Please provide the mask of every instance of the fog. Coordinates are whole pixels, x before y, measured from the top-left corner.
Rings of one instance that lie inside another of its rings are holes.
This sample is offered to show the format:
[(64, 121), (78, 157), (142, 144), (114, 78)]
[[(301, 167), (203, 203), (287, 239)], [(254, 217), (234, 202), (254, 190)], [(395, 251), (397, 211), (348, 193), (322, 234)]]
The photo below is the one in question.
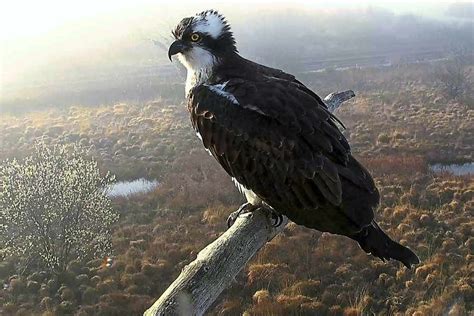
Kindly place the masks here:
[(240, 52), (247, 57), (269, 65), (300, 73), (332, 67), (344, 67), (403, 62), (417, 62), (425, 60), (445, 58), (461, 47), (473, 51), (473, 11), (471, 2), (446, 2), (420, 1), (414, 5), (407, 1), (389, 1), (381, 4), (369, 1), (355, 3), (339, 0), (328, 6), (318, 2), (312, 3), (279, 1), (271, 5), (265, 0), (253, 6), (250, 1), (232, 1), (222, 6), (212, 2), (168, 4), (139, 1), (134, 4), (128, 1), (101, 2), (97, 4), (88, 1), (70, 6), (54, 1), (33, 5), (23, 1), (9, 7), (4, 4), (2, 21), (0, 37), (1, 53), (1, 91), (0, 106), (10, 108), (29, 106), (111, 103), (126, 100), (140, 101), (168, 95), (164, 92), (157, 93), (157, 85), (164, 82), (178, 84), (182, 81), (182, 74), (175, 64), (169, 63), (166, 56), (166, 47), (172, 40), (170, 31), (181, 18), (209, 8), (217, 9), (226, 16), (232, 26)]

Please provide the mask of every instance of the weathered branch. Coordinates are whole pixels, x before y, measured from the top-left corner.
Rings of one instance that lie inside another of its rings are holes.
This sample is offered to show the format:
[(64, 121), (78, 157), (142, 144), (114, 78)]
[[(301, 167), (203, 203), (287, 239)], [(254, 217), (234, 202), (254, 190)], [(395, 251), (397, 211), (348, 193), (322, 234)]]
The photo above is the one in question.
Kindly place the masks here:
[[(279, 227), (272, 227), (273, 220), (266, 210), (258, 210), (250, 214), (246, 213), (238, 217), (233, 226), (217, 239), (206, 247), (198, 254), (196, 259), (184, 268), (178, 277), (161, 296), (143, 315), (149, 316), (164, 315), (203, 315), (218, 297), (222, 291), (232, 283), (235, 277), (246, 264), (257, 252), (261, 248), (276, 235), (282, 231), (289, 221), (285, 216), (283, 222)], [(324, 100), (331, 112), (338, 108), (343, 102), (355, 96), (354, 92), (350, 90), (342, 92), (329, 94)]]
[(324, 98), (324, 102), (325, 102), (330, 112), (334, 112), (342, 103), (354, 97), (355, 97), (355, 93), (351, 90), (346, 90), (348, 91), (339, 92), (335, 92), (330, 94)]

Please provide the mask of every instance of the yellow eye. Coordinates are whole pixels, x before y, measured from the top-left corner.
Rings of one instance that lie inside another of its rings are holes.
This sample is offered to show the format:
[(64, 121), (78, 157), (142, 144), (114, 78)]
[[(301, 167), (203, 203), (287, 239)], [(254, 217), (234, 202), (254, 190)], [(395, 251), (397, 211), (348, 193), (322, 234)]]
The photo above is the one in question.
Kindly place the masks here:
[(194, 34), (191, 34), (191, 40), (194, 42), (196, 42), (200, 40), (200, 35), (196, 33), (192, 33)]

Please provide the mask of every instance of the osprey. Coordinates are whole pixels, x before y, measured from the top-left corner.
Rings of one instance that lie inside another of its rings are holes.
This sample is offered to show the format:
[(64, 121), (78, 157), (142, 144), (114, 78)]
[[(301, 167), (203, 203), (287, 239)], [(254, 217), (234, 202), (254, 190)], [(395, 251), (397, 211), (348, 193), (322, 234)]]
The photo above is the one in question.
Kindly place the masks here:
[(250, 211), (260, 207), (269, 208), (279, 214), (285, 215), (295, 223), (324, 232), (347, 236), (357, 241), (363, 250), (382, 259), (396, 259), (408, 267), (419, 262), (417, 256), (407, 248), (390, 239), (374, 221), (374, 209), (379, 205), (379, 193), (369, 172), (351, 155), (350, 146), (338, 127), (338, 120), (328, 110), (322, 99), (293, 76), (282, 71), (261, 65), (241, 57), (238, 53), (233, 35), (226, 19), (215, 10), (208, 10), (182, 20), (173, 31), (175, 40), (169, 48), (168, 56), (176, 55), (187, 70), (186, 95), (192, 125), (204, 146), (232, 178), (248, 201), (240, 209)]

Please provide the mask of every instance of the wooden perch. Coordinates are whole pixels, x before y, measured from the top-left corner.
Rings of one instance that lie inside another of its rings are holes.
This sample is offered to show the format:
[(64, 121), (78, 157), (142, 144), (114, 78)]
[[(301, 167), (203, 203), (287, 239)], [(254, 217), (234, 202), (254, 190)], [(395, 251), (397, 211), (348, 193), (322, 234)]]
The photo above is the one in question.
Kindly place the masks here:
[[(149, 316), (166, 315), (203, 315), (219, 296), (221, 292), (231, 284), (236, 276), (246, 264), (257, 252), (261, 248), (276, 235), (282, 231), (289, 221), (285, 216), (282, 223), (279, 227), (272, 227), (273, 220), (268, 211), (261, 209), (254, 212), (244, 214), (238, 217), (234, 224), (220, 237), (200, 251), (195, 260), (186, 266), (178, 277), (161, 296), (143, 315)], [(324, 100), (331, 112), (338, 108), (343, 102), (355, 96), (353, 90), (331, 93)]]

